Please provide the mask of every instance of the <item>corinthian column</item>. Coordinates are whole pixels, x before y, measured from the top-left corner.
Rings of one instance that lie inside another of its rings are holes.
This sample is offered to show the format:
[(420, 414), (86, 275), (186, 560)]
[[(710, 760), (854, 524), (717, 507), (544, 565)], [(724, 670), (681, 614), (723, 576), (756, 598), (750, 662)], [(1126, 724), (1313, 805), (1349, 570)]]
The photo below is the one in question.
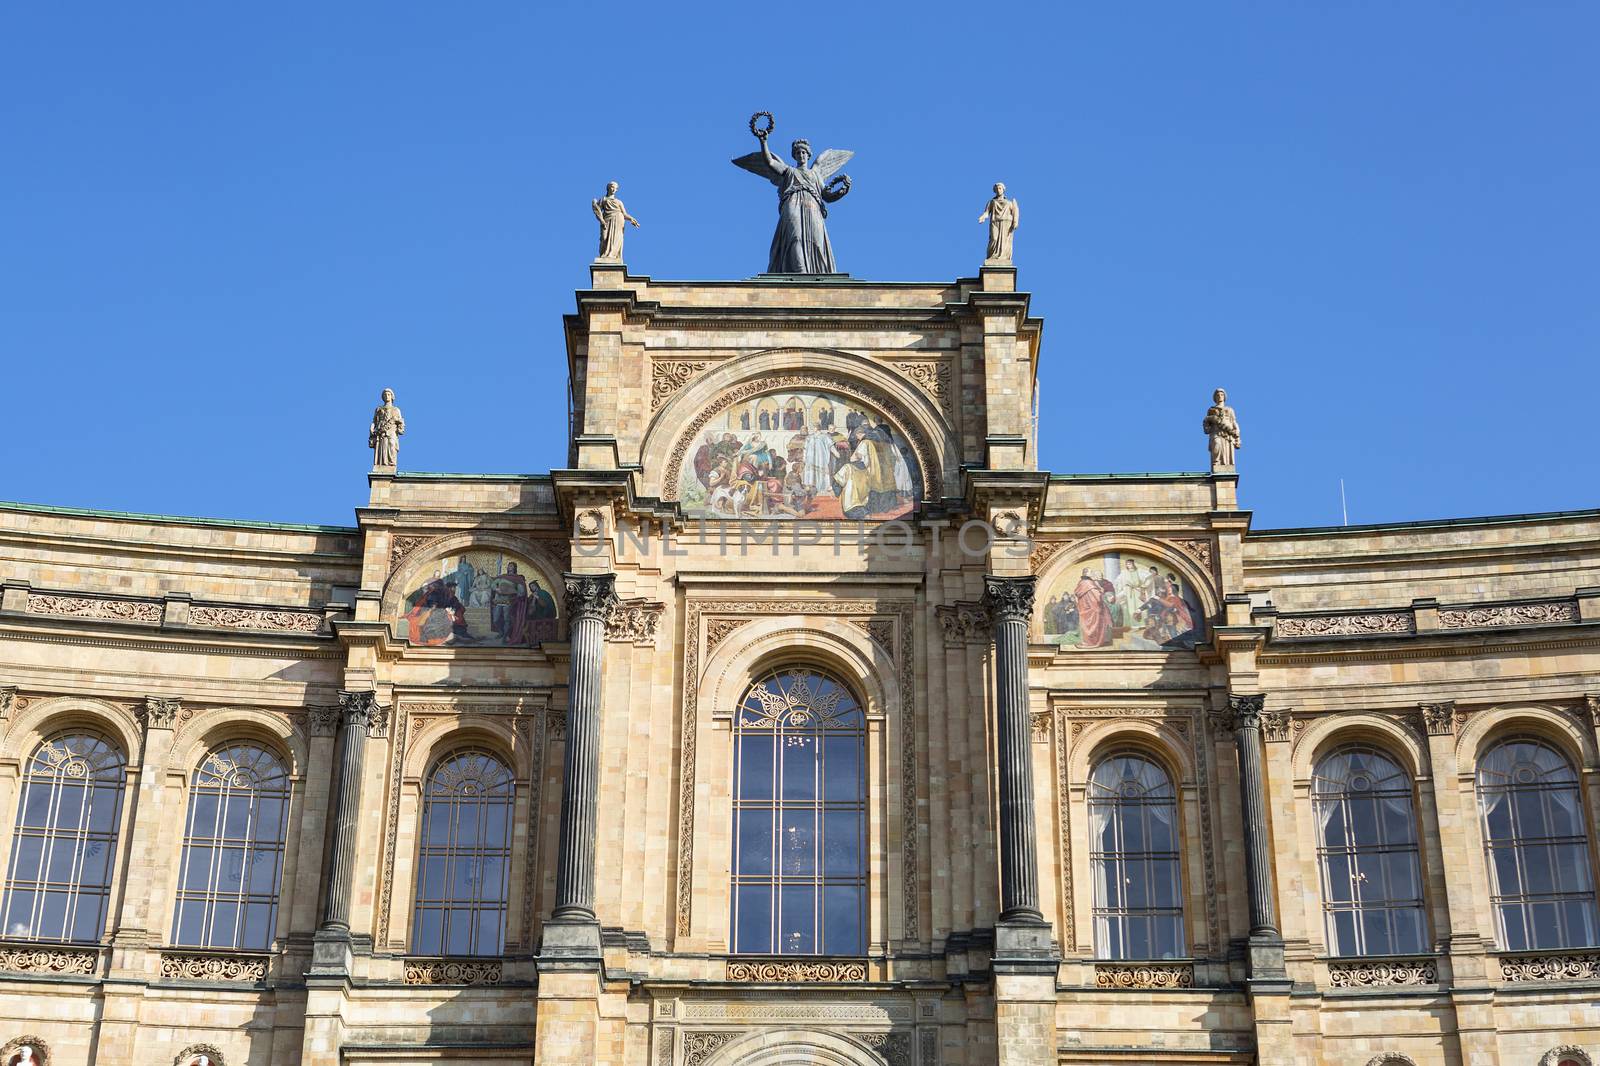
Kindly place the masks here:
[(601, 702), (601, 678), (606, 622), (617, 601), (614, 590), (615, 574), (564, 574), (571, 649), (568, 695), (569, 699), (567, 736), (565, 750), (554, 920), (589, 923), (595, 922), (594, 900), (596, 816), (598, 782)]
[(1261, 716), (1265, 698), (1263, 694), (1230, 695), (1229, 701), (1239, 760), (1241, 801), (1245, 834), (1251, 938), (1279, 938), (1272, 887), (1270, 839), (1268, 829)]
[(1001, 889), (1001, 922), (1038, 923), (1044, 921), (1039, 906), (1034, 799), (1031, 758), (1026, 646), (1035, 588), (1035, 577), (1006, 578), (990, 576), (985, 578), (985, 601), (993, 623), (995, 647)]
[(361, 784), (364, 770), (365, 741), (370, 727), (381, 712), (376, 703), (376, 694), (370, 691), (350, 692), (340, 692), (340, 720), (339, 759), (336, 779), (332, 852), (322, 922), (323, 928), (348, 933), (350, 905), (357, 840)]

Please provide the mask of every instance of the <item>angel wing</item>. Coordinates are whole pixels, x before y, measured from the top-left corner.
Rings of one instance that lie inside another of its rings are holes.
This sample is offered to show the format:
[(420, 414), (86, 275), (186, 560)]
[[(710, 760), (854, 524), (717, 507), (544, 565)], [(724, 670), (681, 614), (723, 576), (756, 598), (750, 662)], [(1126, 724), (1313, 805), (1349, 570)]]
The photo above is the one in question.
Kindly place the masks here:
[(818, 157), (814, 167), (823, 184), (827, 183), (835, 173), (843, 168), (853, 156), (855, 152), (847, 150), (827, 149)]
[(733, 164), (752, 173), (769, 180), (773, 179), (773, 173), (763, 153), (758, 151), (731, 160)]

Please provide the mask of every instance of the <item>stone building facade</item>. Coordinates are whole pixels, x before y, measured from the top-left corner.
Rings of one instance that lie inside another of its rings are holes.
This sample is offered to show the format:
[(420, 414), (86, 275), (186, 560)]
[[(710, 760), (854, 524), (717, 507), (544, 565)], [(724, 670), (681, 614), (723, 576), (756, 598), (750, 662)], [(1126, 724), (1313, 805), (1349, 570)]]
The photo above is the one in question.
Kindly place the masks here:
[(8, 858), (0, 922), (0, 1060), (63, 1065), (283, 1066), (603, 1063), (654, 1066), (1094, 1064), (1591, 1064), (1600, 1053), (1600, 953), (1593, 900), (1600, 803), (1600, 511), (1333, 529), (1254, 530), (1234, 472), (1057, 475), (1037, 469), (1035, 384), (1042, 329), (1009, 266), (936, 285), (767, 276), (740, 282), (660, 282), (599, 262), (566, 323), (573, 432), (565, 467), (534, 477), (375, 472), (353, 528), (272, 525), (5, 505), (0, 513), (0, 849)]

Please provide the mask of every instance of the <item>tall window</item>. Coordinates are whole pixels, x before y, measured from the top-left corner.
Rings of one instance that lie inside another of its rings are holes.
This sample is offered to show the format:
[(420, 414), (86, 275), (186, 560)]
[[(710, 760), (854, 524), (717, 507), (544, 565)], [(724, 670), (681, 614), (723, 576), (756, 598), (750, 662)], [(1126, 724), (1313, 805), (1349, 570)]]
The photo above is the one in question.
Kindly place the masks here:
[(1411, 778), (1389, 757), (1370, 748), (1352, 747), (1333, 752), (1318, 763), (1313, 776), (1312, 792), (1329, 952), (1337, 956), (1416, 953), (1425, 950), (1425, 918)]
[(65, 942), (96, 942), (102, 936), (106, 920), (125, 782), (125, 758), (109, 739), (93, 733), (73, 731), (42, 743), (29, 761), (24, 778), (14, 841), (5, 886), (3, 934), (10, 937)]
[(854, 696), (836, 679), (809, 669), (789, 669), (772, 673), (750, 688), (738, 711), (735, 724), (735, 771), (732, 918), (734, 950), (741, 953), (859, 955), (866, 951), (866, 872), (865, 715)]
[(1503, 950), (1559, 949), (1600, 945), (1600, 922), (1578, 777), (1568, 759), (1549, 745), (1531, 738), (1516, 738), (1497, 745), (1484, 756), (1477, 771), (1478, 802), (1482, 817), (1490, 890)]
[(495, 955), (502, 953), (505, 935), (515, 789), (512, 771), (494, 755), (476, 748), (454, 752), (439, 762), (426, 781), (411, 946), (412, 954), (450, 956)]
[(1090, 776), (1088, 790), (1093, 888), (1093, 922), (1097, 957), (1108, 959), (1150, 959), (1179, 957), (1185, 954), (1176, 795), (1168, 775), (1158, 764), (1136, 753), (1122, 753), (1100, 761)]
[(176, 945), (264, 951), (270, 948), (274, 937), (287, 828), (289, 773), (283, 762), (273, 753), (252, 743), (235, 743), (211, 752), (193, 773), (171, 940)]

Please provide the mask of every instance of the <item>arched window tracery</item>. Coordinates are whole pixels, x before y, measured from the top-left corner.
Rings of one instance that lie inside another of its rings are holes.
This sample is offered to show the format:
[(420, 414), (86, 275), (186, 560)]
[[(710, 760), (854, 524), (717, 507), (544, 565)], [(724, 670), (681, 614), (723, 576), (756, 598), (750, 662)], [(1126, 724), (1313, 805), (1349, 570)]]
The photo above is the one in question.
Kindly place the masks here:
[(505, 943), (513, 824), (516, 788), (512, 772), (499, 757), (479, 747), (452, 751), (437, 763), (425, 784), (410, 951), (416, 955), (447, 956), (487, 956), (501, 954)]
[(1311, 786), (1328, 950), (1334, 956), (1349, 956), (1417, 953), (1426, 950), (1426, 924), (1412, 779), (1390, 756), (1368, 746), (1343, 747), (1323, 757), (1316, 765)]
[(1485, 753), (1478, 766), (1476, 780), (1491, 896), (1501, 948), (1510, 951), (1588, 947), (1600, 944), (1600, 913), (1597, 909), (1594, 874), (1578, 775), (1568, 758), (1546, 742), (1532, 737), (1516, 737), (1501, 742)]
[(1094, 937), (1097, 957), (1105, 959), (1152, 959), (1182, 957), (1186, 952), (1176, 790), (1166, 770), (1140, 752), (1127, 751), (1110, 755), (1096, 764), (1088, 781)]
[(63, 733), (41, 743), (26, 765), (3, 902), (3, 935), (22, 939), (83, 943), (98, 942), (105, 930), (126, 782), (126, 757), (109, 738), (88, 730)]
[(750, 687), (735, 716), (734, 854), (731, 917), (733, 950), (738, 953), (858, 955), (865, 953), (867, 887), (866, 716), (847, 686), (823, 672), (803, 667), (774, 671)]
[(271, 948), (277, 925), (278, 903), (286, 844), (290, 785), (289, 769), (276, 754), (257, 744), (242, 741), (227, 744), (209, 753), (193, 772), (171, 937), (175, 945), (262, 951)]

